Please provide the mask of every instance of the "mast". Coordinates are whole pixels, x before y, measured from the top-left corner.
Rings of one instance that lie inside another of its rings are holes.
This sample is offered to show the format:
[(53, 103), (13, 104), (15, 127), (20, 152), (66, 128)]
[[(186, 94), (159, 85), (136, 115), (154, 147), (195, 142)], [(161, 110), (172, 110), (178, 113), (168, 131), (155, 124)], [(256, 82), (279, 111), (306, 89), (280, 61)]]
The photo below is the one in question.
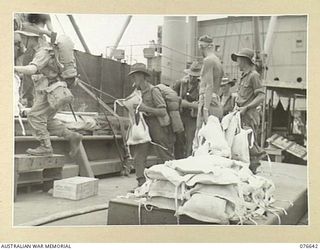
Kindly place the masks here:
[(77, 35), (86, 53), (92, 54), (91, 53), (84, 39), (76, 22), (73, 16), (74, 15), (67, 15)]
[(115, 43), (111, 50), (109, 57), (112, 58), (114, 54), (114, 52), (117, 48), (121, 40), (123, 35), (127, 28), (132, 18), (132, 15), (129, 15), (126, 20), (123, 26)]

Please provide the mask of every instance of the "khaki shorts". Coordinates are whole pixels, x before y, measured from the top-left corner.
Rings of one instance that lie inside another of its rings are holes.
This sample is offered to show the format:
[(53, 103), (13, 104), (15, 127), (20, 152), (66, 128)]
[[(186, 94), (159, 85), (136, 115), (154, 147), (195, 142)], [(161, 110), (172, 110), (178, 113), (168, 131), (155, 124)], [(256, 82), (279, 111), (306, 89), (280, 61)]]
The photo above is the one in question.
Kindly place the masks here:
[[(218, 96), (214, 96), (216, 97), (213, 97), (208, 111), (209, 112), (209, 116), (212, 115), (213, 115), (219, 118), (220, 120), (223, 116), (223, 107), (220, 103), (220, 99)], [(204, 121), (203, 120), (203, 116), (204, 98), (204, 94), (201, 94), (199, 98), (198, 112), (197, 119), (197, 128), (201, 128)]]

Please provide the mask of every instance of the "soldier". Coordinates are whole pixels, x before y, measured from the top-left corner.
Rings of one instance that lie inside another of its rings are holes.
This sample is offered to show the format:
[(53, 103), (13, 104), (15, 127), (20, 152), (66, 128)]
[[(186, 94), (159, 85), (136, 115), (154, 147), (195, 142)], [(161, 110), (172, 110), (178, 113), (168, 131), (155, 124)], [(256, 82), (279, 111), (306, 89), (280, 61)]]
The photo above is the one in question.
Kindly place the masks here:
[[(181, 105), (181, 116), (184, 128), (185, 145), (175, 145), (179, 147), (183, 146), (185, 153), (185, 157), (191, 156), (192, 152), (192, 144), (194, 137), (196, 129), (196, 122), (198, 105), (199, 97), (199, 84), (200, 78), (201, 64), (195, 61), (191, 64), (190, 68), (185, 70), (185, 73), (187, 73), (187, 76), (180, 80), (176, 82), (173, 88), (178, 94), (182, 98)], [(181, 142), (177, 141), (176, 144)]]
[(206, 123), (209, 115), (214, 115), (218, 117), (218, 118), (222, 118), (222, 109), (218, 95), (221, 81), (223, 76), (223, 70), (222, 65), (219, 58), (215, 55), (214, 51), (214, 47), (213, 40), (210, 36), (206, 35), (200, 37), (198, 43), (200, 51), (203, 57), (204, 57), (202, 70), (201, 73), (201, 78), (199, 94), (199, 102), (197, 124), (199, 129), (201, 127), (203, 122)]
[(255, 138), (254, 146), (250, 150), (250, 168), (254, 174), (257, 168), (260, 164), (259, 160), (265, 153), (259, 146), (257, 142), (257, 134), (260, 123), (260, 116), (259, 112), (257, 108), (263, 103), (265, 97), (265, 93), (261, 81), (259, 73), (256, 71), (255, 66), (253, 59), (254, 55), (254, 51), (247, 48), (243, 48), (237, 53), (233, 53), (230, 58), (237, 63), (242, 74), (240, 80), (238, 92), (238, 96), (236, 100), (237, 110), (239, 110), (241, 115), (242, 126), (252, 128)]
[[(57, 33), (53, 32), (53, 28), (51, 22), (50, 15), (46, 14), (27, 14), (19, 13), (21, 14), (16, 14), (14, 19), (15, 23), (14, 30), (22, 30), (34, 33), (39, 35), (38, 43), (46, 43), (46, 38), (42, 35), (45, 35), (51, 38), (51, 43), (54, 43), (55, 39), (56, 39)], [(22, 97), (27, 107), (32, 107), (34, 100), (34, 89), (33, 82), (30, 75), (24, 75), (22, 81)], [(26, 50), (22, 59), (22, 63), (24, 66), (29, 64), (32, 60), (35, 54), (35, 50), (33, 48), (30, 44), (26, 44)], [(47, 29), (44, 29), (46, 25)]]
[(199, 101), (197, 119), (197, 129), (193, 143), (193, 150), (197, 149), (199, 145), (198, 138), (198, 130), (202, 127), (203, 123), (206, 124), (210, 115), (213, 115), (221, 119), (223, 115), (223, 111), (222, 107), (220, 103), (219, 93), (220, 85), (222, 78), (224, 74), (222, 66), (220, 59), (216, 56), (214, 52), (214, 47), (213, 40), (209, 35), (205, 35), (200, 37), (198, 41), (199, 50), (204, 58), (200, 77), (201, 77), (199, 93)]
[[(36, 137), (40, 142), (40, 146), (34, 149), (28, 149), (26, 153), (33, 155), (47, 156), (53, 154), (50, 138), (50, 134), (66, 138), (70, 141), (71, 148), (70, 155), (72, 158), (77, 153), (82, 136), (78, 133), (69, 131), (59, 120), (54, 118), (54, 117), (58, 110), (51, 108), (48, 102), (46, 89), (52, 84), (60, 80), (59, 71), (57, 60), (54, 55), (53, 49), (48, 45), (39, 46), (39, 36), (38, 34), (26, 31), (15, 31), (15, 33), (20, 34), (22, 42), (26, 47), (27, 43), (35, 52), (35, 55), (29, 65), (23, 66), (15, 66), (14, 68), (15, 72), (21, 73), (27, 75), (32, 75), (35, 88), (35, 101), (33, 106), (28, 114), (28, 121), (33, 130)], [(76, 79), (68, 79), (69, 84)]]
[[(133, 77), (136, 88), (142, 91), (142, 102), (139, 106), (139, 111), (145, 113), (144, 117), (149, 129), (150, 136), (153, 142), (161, 146), (156, 146), (156, 150), (157, 154), (163, 162), (174, 159), (173, 153), (174, 135), (170, 123), (170, 119), (166, 109), (166, 103), (159, 89), (151, 85), (146, 79), (150, 74), (147, 70), (145, 65), (141, 63), (137, 63), (132, 66), (129, 76)], [(145, 181), (144, 172), (146, 159), (149, 154), (151, 146), (150, 143), (140, 143), (142, 144), (132, 145), (134, 162), (133, 164), (135, 168), (138, 184), (140, 187)]]

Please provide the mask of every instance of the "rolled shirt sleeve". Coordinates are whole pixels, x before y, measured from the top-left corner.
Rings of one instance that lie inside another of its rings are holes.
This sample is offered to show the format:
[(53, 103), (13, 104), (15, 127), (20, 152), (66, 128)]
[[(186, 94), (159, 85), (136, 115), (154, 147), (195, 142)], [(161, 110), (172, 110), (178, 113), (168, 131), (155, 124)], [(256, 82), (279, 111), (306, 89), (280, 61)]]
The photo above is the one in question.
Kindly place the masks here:
[(155, 107), (158, 108), (166, 108), (166, 103), (162, 96), (161, 91), (158, 89), (160, 88), (154, 87), (151, 92), (153, 102)]
[(251, 85), (254, 92), (254, 94), (255, 96), (259, 94), (260, 93), (264, 93), (264, 89), (261, 82), (260, 76), (257, 72), (253, 72), (250, 76), (250, 85)]
[(50, 53), (45, 49), (40, 49), (35, 55), (33, 59), (30, 63), (30, 65), (34, 65), (38, 68), (37, 69), (39, 72), (48, 65), (49, 61), (51, 58)]

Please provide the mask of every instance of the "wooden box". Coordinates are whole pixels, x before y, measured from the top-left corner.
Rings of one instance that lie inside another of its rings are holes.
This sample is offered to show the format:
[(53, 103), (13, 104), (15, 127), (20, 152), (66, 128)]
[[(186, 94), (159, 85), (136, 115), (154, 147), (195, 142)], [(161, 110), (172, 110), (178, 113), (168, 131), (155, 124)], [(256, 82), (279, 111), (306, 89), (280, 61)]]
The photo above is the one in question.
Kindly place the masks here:
[(74, 200), (78, 200), (86, 198), (92, 196), (97, 195), (98, 191), (98, 179), (94, 178), (82, 177), (76, 176), (78, 177), (73, 177), (65, 179), (54, 181), (53, 196), (53, 197), (60, 198), (64, 198)]

